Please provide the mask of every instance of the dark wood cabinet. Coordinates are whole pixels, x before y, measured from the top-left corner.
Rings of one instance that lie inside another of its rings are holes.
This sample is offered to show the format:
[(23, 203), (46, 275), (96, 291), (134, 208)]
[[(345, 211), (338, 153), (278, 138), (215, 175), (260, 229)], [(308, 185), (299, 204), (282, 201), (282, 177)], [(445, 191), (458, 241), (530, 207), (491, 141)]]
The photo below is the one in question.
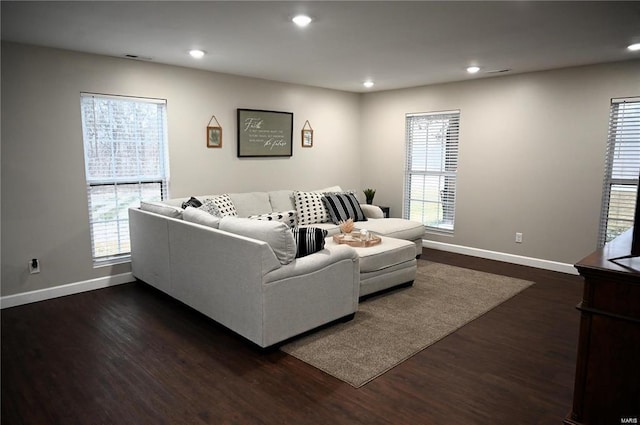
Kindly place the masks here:
[(584, 280), (583, 300), (577, 307), (581, 315), (577, 361), (572, 412), (564, 419), (564, 424), (579, 425), (640, 424), (640, 258), (621, 259), (614, 262), (609, 260), (629, 255), (631, 248), (632, 231), (628, 231), (575, 265)]

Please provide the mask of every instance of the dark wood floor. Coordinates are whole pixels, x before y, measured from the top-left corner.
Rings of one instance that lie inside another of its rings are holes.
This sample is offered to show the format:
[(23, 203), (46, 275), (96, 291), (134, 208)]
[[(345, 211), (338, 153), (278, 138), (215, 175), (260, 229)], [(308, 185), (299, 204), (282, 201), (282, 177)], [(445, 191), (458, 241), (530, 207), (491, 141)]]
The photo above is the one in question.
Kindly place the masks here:
[(535, 281), (533, 286), (361, 388), (357, 389), (279, 351), (264, 354), (213, 322), (142, 283), (133, 283), (4, 310), (1, 314), (1, 424), (413, 424), (560, 424), (571, 407), (579, 318), (575, 305), (581, 298), (582, 281), (579, 277), (426, 249), (422, 258)]

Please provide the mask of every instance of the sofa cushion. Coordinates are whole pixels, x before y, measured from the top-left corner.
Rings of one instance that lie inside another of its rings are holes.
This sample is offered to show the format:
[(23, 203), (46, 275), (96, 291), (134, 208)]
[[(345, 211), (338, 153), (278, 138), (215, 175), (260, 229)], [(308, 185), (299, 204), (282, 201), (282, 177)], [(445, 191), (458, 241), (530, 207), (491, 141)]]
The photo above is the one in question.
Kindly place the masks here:
[(269, 194), (265, 192), (247, 192), (245, 193), (231, 193), (228, 195), (234, 206), (239, 217), (248, 217), (254, 215), (269, 213), (280, 210), (273, 210), (269, 198)]
[(288, 211), (278, 212), (256, 215), (249, 216), (248, 218), (252, 219), (281, 222), (287, 225), (292, 228), (297, 226), (297, 215), (295, 210), (290, 210)]
[(228, 194), (225, 194), (202, 199), (202, 205), (200, 208), (209, 213), (213, 215), (221, 217), (230, 216), (237, 216), (237, 212), (233, 203), (230, 198)]
[(303, 257), (314, 253), (324, 249), (325, 243), (325, 238), (327, 235), (327, 231), (316, 227), (305, 227), (301, 228), (291, 229), (297, 246), (296, 257), (297, 258)]
[(278, 190), (274, 191), (268, 192), (269, 198), (270, 203), (273, 211), (282, 211), (295, 210), (295, 204), (293, 195), (294, 191), (292, 190)]
[(376, 271), (385, 269), (394, 265), (410, 261), (414, 261), (416, 253), (414, 243), (410, 241), (386, 237), (382, 237), (382, 243), (365, 248), (357, 248), (360, 260), (360, 272), (363, 273)]
[(159, 202), (141, 201), (140, 204), (140, 210), (151, 212), (169, 217), (181, 219), (183, 211), (180, 207), (176, 207)]
[(325, 193), (322, 199), (329, 213), (332, 222), (335, 224), (351, 219), (354, 221), (367, 221), (367, 218), (362, 210), (358, 201), (353, 193), (344, 192), (346, 193)]
[(371, 218), (385, 218), (384, 213), (380, 207), (375, 205), (367, 204), (360, 204), (360, 206), (363, 212), (368, 219)]
[[(220, 220), (219, 229), (225, 231), (263, 241), (268, 243), (281, 264), (289, 264), (295, 259), (296, 253), (296, 245), (293, 234), (288, 226), (284, 223), (271, 221), (256, 220), (245, 218), (226, 216)], [(246, 260), (251, 262), (251, 259)]]
[[(410, 241), (386, 237), (383, 236), (381, 243), (367, 247), (352, 247), (357, 252), (359, 259), (359, 267), (361, 275), (364, 273), (369, 273), (383, 270), (391, 268), (399, 264), (415, 261), (415, 244)], [(342, 245), (335, 242), (332, 237), (325, 238), (325, 248), (331, 251)]]
[(399, 218), (384, 218), (376, 219), (370, 218), (365, 225), (364, 223), (360, 226), (381, 235), (411, 241), (420, 239), (424, 236), (425, 230), (424, 225), (418, 222)]
[(305, 192), (295, 191), (294, 194), (295, 206), (298, 217), (298, 226), (307, 226), (312, 224), (329, 222), (330, 218), (327, 210), (322, 200), (323, 194), (318, 192)]
[(183, 213), (183, 220), (195, 223), (214, 228), (218, 228), (219, 226), (220, 218), (209, 213), (201, 209), (190, 206), (187, 206)]

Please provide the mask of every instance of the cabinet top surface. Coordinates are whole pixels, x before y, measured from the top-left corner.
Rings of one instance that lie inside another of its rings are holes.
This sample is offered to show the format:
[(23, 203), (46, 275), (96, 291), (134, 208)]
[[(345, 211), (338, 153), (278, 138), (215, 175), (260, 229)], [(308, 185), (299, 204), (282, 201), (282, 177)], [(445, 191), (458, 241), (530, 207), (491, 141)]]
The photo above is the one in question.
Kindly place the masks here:
[(640, 257), (630, 258), (621, 258), (629, 255), (631, 251), (632, 230), (629, 230), (615, 239), (578, 262), (574, 265), (581, 273), (585, 270), (599, 270), (609, 272), (625, 274), (640, 274)]

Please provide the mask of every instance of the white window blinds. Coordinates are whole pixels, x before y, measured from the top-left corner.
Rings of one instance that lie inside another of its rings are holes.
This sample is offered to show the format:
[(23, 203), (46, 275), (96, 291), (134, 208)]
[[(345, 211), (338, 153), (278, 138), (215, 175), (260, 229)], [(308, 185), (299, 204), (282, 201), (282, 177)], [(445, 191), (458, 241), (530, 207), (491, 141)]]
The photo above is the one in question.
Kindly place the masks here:
[(605, 171), (599, 241), (600, 246), (616, 237), (633, 226), (637, 188), (640, 169), (640, 98), (612, 99), (610, 112)]
[(460, 111), (437, 112), (439, 113), (411, 114), (406, 115), (406, 159), (404, 205), (403, 214), (405, 218), (422, 222), (430, 230), (445, 233), (454, 233), (456, 186), (458, 159), (458, 143), (460, 116)]
[(160, 200), (166, 198), (168, 182), (166, 127), (166, 101), (162, 100), (111, 96), (83, 93), (81, 97), (81, 108), (87, 191), (94, 264), (129, 256), (130, 250), (128, 215), (128, 207), (137, 207), (141, 200)]

